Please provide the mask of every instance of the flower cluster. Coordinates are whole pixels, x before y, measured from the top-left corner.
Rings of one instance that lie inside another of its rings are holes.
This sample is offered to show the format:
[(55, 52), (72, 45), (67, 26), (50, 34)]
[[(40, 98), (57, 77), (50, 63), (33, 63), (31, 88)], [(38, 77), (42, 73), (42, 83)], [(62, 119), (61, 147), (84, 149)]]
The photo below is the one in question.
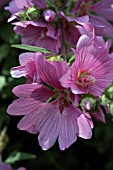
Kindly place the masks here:
[[(63, 3), (62, 1), (28, 0), (22, 0), (21, 4), (19, 0), (12, 0), (6, 9), (10, 11), (12, 15), (8, 21), (14, 21), (13, 23), (15, 32), (21, 35), (22, 42), (23, 44), (32, 45), (45, 48), (51, 51), (51, 53), (37, 52), (27, 52), (20, 55), (19, 60), (20, 65), (11, 69), (11, 73), (12, 77), (17, 78), (24, 76), (26, 79), (26, 84), (20, 85), (13, 89), (13, 93), (18, 97), (8, 108), (7, 112), (11, 115), (24, 115), (18, 125), (19, 130), (25, 130), (31, 133), (35, 134), (39, 133), (38, 138), (39, 144), (43, 150), (46, 150), (53, 146), (56, 140), (58, 139), (59, 147), (62, 150), (66, 149), (76, 141), (78, 136), (85, 139), (90, 139), (92, 135), (93, 122), (92, 117), (96, 118), (98, 121), (105, 122), (105, 118), (100, 101), (100, 97), (106, 88), (108, 88), (112, 82), (113, 76), (113, 59), (112, 54), (109, 54), (109, 49), (111, 45), (111, 41), (109, 40), (105, 42), (102, 36), (113, 36), (113, 26), (107, 21), (112, 19), (111, 15), (113, 14), (112, 6), (113, 0), (107, 0), (109, 1), (102, 0), (96, 3), (87, 0), (83, 1), (79, 0), (76, 2), (75, 7), (71, 7), (70, 1)], [(92, 11), (98, 15), (91, 15)]]

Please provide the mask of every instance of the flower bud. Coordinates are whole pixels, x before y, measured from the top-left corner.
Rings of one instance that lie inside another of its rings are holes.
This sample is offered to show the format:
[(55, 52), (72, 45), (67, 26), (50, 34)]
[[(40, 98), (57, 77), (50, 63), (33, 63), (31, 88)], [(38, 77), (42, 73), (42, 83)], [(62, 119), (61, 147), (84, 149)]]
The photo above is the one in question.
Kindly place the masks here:
[(23, 20), (34, 20), (39, 18), (39, 13), (38, 9), (34, 8), (36, 7), (33, 7), (29, 8), (21, 12), (19, 12), (20, 19)]
[(54, 11), (50, 10), (46, 10), (44, 13), (44, 17), (47, 22), (51, 22), (55, 20), (56, 16), (56, 13)]
[(86, 111), (90, 111), (92, 108), (92, 103), (88, 100), (87, 102), (86, 100), (86, 104), (85, 109)]
[(95, 111), (96, 105), (96, 100), (94, 98), (90, 97), (86, 97), (84, 98), (83, 98), (80, 104), (81, 107), (84, 111), (89, 112)]

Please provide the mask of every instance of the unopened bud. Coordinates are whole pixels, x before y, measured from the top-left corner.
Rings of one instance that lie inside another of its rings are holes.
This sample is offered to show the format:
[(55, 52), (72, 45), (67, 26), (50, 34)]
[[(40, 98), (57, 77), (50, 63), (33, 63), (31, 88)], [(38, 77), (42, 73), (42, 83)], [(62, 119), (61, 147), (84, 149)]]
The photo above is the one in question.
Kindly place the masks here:
[(92, 103), (90, 101), (86, 101), (85, 111), (86, 109), (86, 111), (90, 111), (92, 108)]
[(34, 20), (39, 18), (39, 12), (37, 8), (33, 7), (26, 9), (23, 11), (19, 13), (20, 19), (23, 20)]
[(96, 100), (94, 98), (90, 97), (84, 97), (81, 102), (80, 105), (83, 110), (87, 112), (91, 112), (95, 111), (96, 105)]
[(56, 13), (54, 11), (50, 10), (46, 10), (44, 13), (44, 17), (47, 22), (53, 22), (54, 21), (56, 17)]

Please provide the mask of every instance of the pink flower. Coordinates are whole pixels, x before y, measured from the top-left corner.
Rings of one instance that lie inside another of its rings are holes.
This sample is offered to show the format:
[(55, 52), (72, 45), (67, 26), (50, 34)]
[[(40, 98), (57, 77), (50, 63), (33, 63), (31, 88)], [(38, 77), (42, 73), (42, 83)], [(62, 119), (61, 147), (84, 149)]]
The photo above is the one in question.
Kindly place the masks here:
[(9, 4), (9, 6), (6, 6), (5, 9), (9, 11), (10, 11), (11, 15), (12, 14), (10, 18), (8, 19), (8, 23), (9, 22), (17, 18), (20, 18), (20, 13), (24, 12), (26, 8), (27, 9), (30, 8), (34, 5), (31, 3), (31, 0), (12, 0)]
[(11, 166), (8, 164), (3, 163), (1, 164), (0, 165), (0, 170), (12, 170)]
[(46, 8), (47, 7), (46, 2), (46, 0), (37, 0), (39, 1), (35, 0), (12, 0), (9, 4), (9, 6), (5, 7), (5, 9), (10, 11), (12, 15), (11, 18), (8, 19), (8, 23), (9, 22), (17, 18), (21, 20), (38, 20), (39, 15), (39, 11)]
[[(113, 0), (102, 0), (98, 2), (95, 4), (93, 4), (93, 0), (91, 1), (87, 0), (83, 1), (82, 0), (78, 0), (75, 5), (74, 10), (73, 8), (72, 14), (77, 14), (77, 16), (81, 16), (88, 15), (89, 17), (89, 22), (93, 24), (94, 28), (95, 26), (102, 27), (103, 25), (104, 29), (104, 31), (99, 35), (109, 36), (113, 36), (113, 26), (106, 20), (113, 20), (112, 18), (113, 12), (112, 3), (113, 5)], [(93, 15), (89, 12), (94, 12), (98, 15), (96, 16), (97, 15)]]
[(84, 115), (76, 106), (75, 100), (73, 95), (66, 89), (62, 87), (59, 80), (68, 70), (68, 66), (66, 62), (57, 62), (59, 61), (50, 62), (45, 59), (41, 56), (37, 56), (37, 70), (41, 78), (45, 85), (31, 84), (19, 85), (13, 89), (13, 93), (20, 99), (15, 100), (8, 108), (8, 113), (16, 116), (21, 115), (25, 115), (19, 123), (18, 128), (35, 134), (39, 132), (39, 136), (38, 137), (39, 143), (43, 150), (49, 149), (55, 142), (58, 139), (60, 149), (63, 150), (68, 147), (75, 142), (78, 136), (87, 139), (91, 138), (92, 134), (91, 126), (92, 122), (91, 118)]
[[(83, 27), (82, 24), (83, 25), (88, 22), (89, 18), (88, 16), (84, 16), (75, 18), (72, 18), (67, 16), (61, 11), (59, 14), (64, 24), (64, 28), (63, 29), (65, 42), (71, 46), (72, 44), (72, 46), (76, 46), (78, 40), (80, 36), (80, 33), (76, 25), (80, 25), (81, 27)], [(62, 29), (61, 27), (61, 31), (62, 33)]]
[(33, 4), (32, 5), (31, 0), (13, 0), (9, 3), (9, 7), (8, 5), (5, 9), (10, 11), (13, 15), (24, 10), (26, 8), (28, 8), (32, 6)]
[(78, 42), (76, 51), (74, 50), (73, 50), (75, 54), (76, 58), (75, 62), (72, 65), (67, 73), (61, 78), (61, 82), (64, 88), (71, 88), (72, 92), (75, 94), (85, 94), (89, 92), (95, 96), (100, 96), (105, 89), (105, 88), (109, 87), (109, 86), (112, 81), (113, 73), (113, 60), (111, 57), (110, 58), (108, 53), (109, 49), (109, 42), (108, 42), (105, 44), (102, 39), (101, 37), (95, 37), (92, 39), (85, 35), (81, 36)]
[(105, 26), (98, 26), (98, 25), (94, 27), (90, 22), (85, 22), (87, 23), (81, 23), (81, 25), (77, 25), (76, 27), (77, 27), (81, 35), (86, 35), (90, 37), (94, 36), (93, 35), (94, 30), (96, 35), (96, 36), (100, 36), (100, 35), (104, 34), (104, 30), (105, 32), (104, 27)]
[(27, 78), (27, 83), (32, 83), (36, 82), (40, 84), (41, 84), (41, 81), (39, 75), (37, 74), (36, 67), (36, 58), (41, 55), (43, 56), (42, 53), (36, 52), (38, 53), (31, 53), (25, 52), (27, 53), (24, 53), (20, 55), (19, 56), (19, 60), (20, 66), (14, 67), (11, 69), (11, 76), (15, 78), (19, 78), (23, 76)]
[(93, 5), (91, 7), (92, 10), (98, 15), (106, 19), (106, 20), (113, 21), (113, 16), (112, 18), (113, 14), (113, 0), (106, 0), (108, 1), (104, 0), (101, 0), (99, 1)]
[[(0, 165), (0, 170), (13, 170), (9, 164), (3, 163), (1, 164)], [(16, 170), (26, 170), (26, 168), (22, 167), (21, 167)]]
[(39, 1), (35, 0), (13, 0), (8, 4), (10, 5), (6, 7), (6, 10), (9, 10), (13, 15), (19, 13), (17, 12), (22, 12), (23, 11), (27, 8), (29, 8), (33, 6), (34, 5), (36, 5), (38, 9), (41, 9), (46, 7), (46, 5), (45, 0), (37, 0)]
[(30, 21), (25, 21), (21, 22), (17, 22), (13, 24), (16, 25), (14, 29), (16, 33), (22, 35), (22, 42), (23, 44), (32, 45), (36, 46), (43, 47), (53, 52), (58, 54), (60, 52), (61, 46), (60, 41), (58, 35), (58, 33), (50, 23), (48, 23), (41, 21), (36, 22)]

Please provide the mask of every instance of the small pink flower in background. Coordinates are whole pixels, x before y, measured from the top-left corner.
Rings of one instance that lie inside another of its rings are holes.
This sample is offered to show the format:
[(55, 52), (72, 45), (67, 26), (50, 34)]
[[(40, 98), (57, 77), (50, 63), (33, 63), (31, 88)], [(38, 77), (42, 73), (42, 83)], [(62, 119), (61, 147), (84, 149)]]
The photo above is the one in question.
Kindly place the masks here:
[(60, 149), (63, 150), (67, 148), (76, 141), (77, 137), (78, 136), (86, 139), (90, 139), (92, 135), (92, 121), (90, 115), (86, 117), (80, 109), (76, 108), (76, 105), (74, 97), (72, 97), (71, 93), (61, 86), (59, 79), (67, 72), (68, 66), (66, 62), (57, 62), (59, 61), (50, 62), (45, 59), (41, 56), (37, 56), (37, 71), (39, 74), (42, 81), (49, 86), (47, 87), (43, 85), (33, 84), (27, 84), (18, 86), (13, 89), (13, 93), (20, 99), (15, 100), (8, 108), (8, 113), (16, 116), (21, 115), (25, 115), (21, 121), (19, 122), (18, 127), (21, 130), (25, 130), (31, 133), (35, 134), (39, 132), (39, 136), (38, 137), (39, 143), (43, 150), (49, 149), (55, 142), (58, 139)]
[(86, 35), (90, 37), (94, 36), (93, 35), (94, 30), (97, 37), (98, 36), (99, 36), (104, 33), (104, 26), (98, 26), (98, 25), (94, 27), (89, 21), (85, 23), (81, 23), (81, 25), (77, 25), (76, 27), (77, 27), (81, 35)]
[[(91, 1), (87, 0), (83, 1), (82, 0), (78, 0), (76, 3), (76, 4), (72, 12), (72, 14), (77, 14), (77, 16), (79, 16), (88, 15), (89, 17), (89, 22), (93, 24), (94, 27), (101, 26), (99, 27), (103, 26), (104, 27), (104, 31), (99, 35), (109, 36), (113, 36), (113, 27), (107, 20), (113, 21), (112, 20), (113, 10), (112, 5), (113, 7), (113, 0), (102, 0), (94, 4), (93, 5), (93, 0)], [(98, 16), (90, 14), (90, 11), (95, 12), (97, 15)]]
[(43, 47), (53, 52), (54, 53), (58, 54), (60, 52), (61, 46), (60, 41), (58, 35), (58, 33), (50, 23), (48, 23), (41, 21), (36, 22), (30, 21), (25, 21), (21, 22), (17, 22), (13, 24), (17, 26), (14, 27), (14, 29), (16, 33), (21, 35), (22, 37), (22, 42), (23, 44), (32, 45), (36, 46)]
[(8, 164), (3, 163), (1, 164), (0, 165), (0, 170), (12, 170), (11, 166)]
[[(10, 5), (4, 8), (7, 10), (9, 10), (12, 15), (10, 19), (9, 17), (8, 23), (9, 22), (17, 18), (21, 20), (21, 19), (24, 20), (38, 20), (38, 16), (40, 9), (46, 9), (47, 5), (46, 4), (46, 0), (37, 0), (39, 1), (35, 0), (13, 0), (8, 4)], [(54, 15), (56, 14), (52, 14), (52, 18), (53, 16)], [(29, 10), (32, 9), (31, 11)]]
[(37, 0), (39, 1), (35, 0), (13, 0), (8, 4), (10, 5), (5, 8), (6, 9), (10, 11), (12, 15), (19, 13), (17, 12), (22, 12), (23, 11), (27, 8), (29, 8), (33, 6), (34, 5), (36, 5), (38, 8), (39, 9), (45, 8), (46, 7), (45, 0)]
[(21, 12), (26, 8), (28, 8), (32, 6), (33, 4), (32, 5), (31, 0), (12, 0), (9, 4), (9, 6), (5, 7), (5, 9), (10, 11), (12, 15), (19, 13), (17, 12)]
[(105, 44), (102, 39), (101, 37), (95, 37), (92, 39), (85, 35), (81, 36), (77, 44), (76, 52), (75, 50), (73, 50), (75, 54), (76, 59), (74, 63), (72, 65), (67, 73), (61, 78), (61, 82), (62, 84), (65, 88), (69, 88), (70, 87), (73, 93), (76, 94), (85, 94), (89, 92), (95, 96), (100, 96), (105, 89), (106, 88), (110, 85), (112, 81), (113, 71), (113, 60), (109, 55), (108, 50), (109, 52), (109, 42), (108, 42)]
[[(0, 165), (0, 170), (13, 170), (11, 166), (9, 164), (3, 163), (1, 164)], [(26, 170), (26, 168), (22, 167), (21, 167), (16, 170)]]
[(93, 5), (91, 7), (92, 10), (98, 15), (106, 19), (106, 20), (113, 21), (113, 0), (101, 0), (99, 1)]
[(24, 9), (30, 8), (34, 5), (31, 3), (31, 0), (13, 0), (8, 4), (10, 5), (5, 7), (6, 10), (10, 11), (11, 15), (12, 14), (10, 18), (8, 19), (8, 23), (9, 22), (17, 18), (20, 18), (20, 13), (24, 12), (26, 10)]
[(66, 16), (62, 11), (58, 13), (60, 14), (59, 15), (64, 23), (64, 31), (63, 29), (64, 33), (64, 38), (66, 43), (68, 43), (73, 46), (76, 46), (78, 40), (80, 36), (80, 33), (77, 27), (77, 25), (81, 25), (79, 26), (83, 27), (83, 25), (89, 21), (89, 17), (88, 16), (84, 16), (75, 18), (73, 18)]

